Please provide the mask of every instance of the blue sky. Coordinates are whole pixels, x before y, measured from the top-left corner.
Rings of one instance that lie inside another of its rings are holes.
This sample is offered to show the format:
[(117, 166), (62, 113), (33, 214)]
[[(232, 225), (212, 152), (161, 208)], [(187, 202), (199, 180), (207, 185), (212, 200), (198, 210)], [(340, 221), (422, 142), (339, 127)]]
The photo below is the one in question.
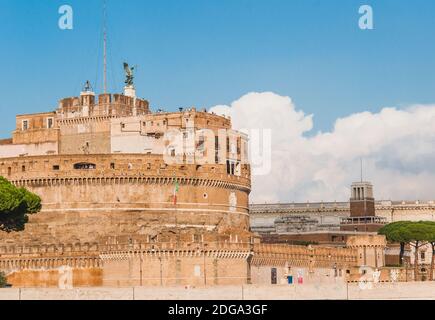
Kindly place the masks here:
[[(138, 65), (136, 87), (139, 95), (149, 100), (154, 109), (176, 110), (180, 106), (210, 107), (219, 104), (228, 104), (250, 91), (270, 91), (291, 97), (299, 110), (314, 114), (315, 131), (329, 131), (337, 118), (361, 111), (377, 111), (386, 106), (402, 107), (415, 103), (435, 103), (435, 2), (430, 0), (266, 0), (139, 0), (108, 0), (109, 60), (109, 89), (113, 92), (121, 92), (123, 84), (122, 61)], [(15, 114), (54, 110), (60, 97), (77, 96), (83, 84), (88, 78), (99, 93), (102, 87), (101, 0), (0, 0), (0, 84), (1, 100), (0, 137), (7, 137), (13, 129)], [(363, 3), (373, 6), (375, 30), (363, 31), (358, 28), (358, 9)], [(74, 10), (74, 30), (60, 30), (58, 26), (58, 8), (63, 4), (70, 4)]]

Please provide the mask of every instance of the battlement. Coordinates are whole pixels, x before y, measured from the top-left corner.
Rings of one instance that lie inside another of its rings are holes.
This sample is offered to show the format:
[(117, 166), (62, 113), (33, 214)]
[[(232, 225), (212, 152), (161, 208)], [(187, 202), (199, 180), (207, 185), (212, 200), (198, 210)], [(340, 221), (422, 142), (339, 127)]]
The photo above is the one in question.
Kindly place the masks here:
[(387, 243), (386, 239), (384, 235), (371, 234), (367, 234), (363, 235), (360, 234), (360, 235), (348, 237), (346, 244), (347, 246), (352, 248), (361, 247), (378, 247), (385, 248), (387, 244)]
[(311, 247), (289, 245), (271, 244), (255, 244), (253, 249), (254, 253), (254, 257), (252, 262), (254, 266), (271, 265), (285, 267), (291, 260), (293, 265), (296, 265), (300, 267), (307, 267), (311, 270), (314, 268), (344, 268), (357, 265), (357, 250), (353, 248)]
[(97, 100), (93, 92), (83, 92), (79, 97), (71, 97), (60, 100), (56, 113), (59, 119), (77, 118), (84, 117), (113, 116), (132, 116), (145, 114), (149, 113), (149, 102), (143, 99), (127, 96), (123, 94), (112, 94), (108, 93), (99, 95)]
[(216, 251), (220, 250), (225, 251), (249, 251), (252, 247), (250, 243), (234, 242), (160, 242), (145, 242), (125, 243), (107, 244), (94, 242), (86, 243), (64, 243), (33, 245), (6, 245), (0, 246), (0, 260), (15, 258), (35, 258), (55, 256), (79, 256), (84, 253), (91, 254), (95, 256), (119, 253), (129, 253), (127, 252), (166, 254), (177, 251), (197, 253)]
[(69, 255), (79, 255), (85, 253), (94, 252), (97, 256), (99, 251), (99, 247), (98, 243), (59, 243), (55, 244), (27, 245), (6, 245), (0, 246), (0, 259), (3, 259), (13, 257), (20, 257), (24, 255), (29, 258), (30, 257), (34, 257), (58, 255), (68, 254)]
[(353, 248), (338, 248), (297, 246), (273, 244), (255, 244), (247, 242), (162, 242), (156, 243), (152, 242), (124, 243), (111, 244), (93, 243), (55, 244), (24, 246), (17, 245), (5, 246), (0, 246), (0, 265), (6, 267), (8, 263), (14, 262), (22, 268), (28, 266), (41, 267), (46, 266), (45, 259), (62, 259), (68, 265), (84, 255), (88, 258), (95, 258), (105, 260), (124, 260), (138, 256), (170, 258), (174, 256), (193, 257), (200, 257), (204, 256), (218, 258), (239, 258), (246, 259), (252, 254), (254, 258), (253, 265), (270, 264), (273, 260), (273, 264), (278, 265), (284, 264), (290, 261), (300, 266), (320, 267), (327, 268), (334, 265), (338, 267), (353, 266), (357, 265), (357, 250)]
[(250, 190), (250, 165), (241, 166), (241, 176), (228, 175), (224, 165), (207, 165), (185, 164), (168, 165), (164, 161), (162, 156), (147, 154), (107, 154), (105, 155), (61, 155), (6, 158), (0, 160), (0, 175), (17, 184), (42, 183), (54, 183), (54, 181), (65, 183), (79, 181), (98, 182), (91, 179), (105, 179), (154, 178), (164, 183), (170, 183), (177, 178), (182, 183), (193, 183), (199, 181), (210, 183), (227, 182)]

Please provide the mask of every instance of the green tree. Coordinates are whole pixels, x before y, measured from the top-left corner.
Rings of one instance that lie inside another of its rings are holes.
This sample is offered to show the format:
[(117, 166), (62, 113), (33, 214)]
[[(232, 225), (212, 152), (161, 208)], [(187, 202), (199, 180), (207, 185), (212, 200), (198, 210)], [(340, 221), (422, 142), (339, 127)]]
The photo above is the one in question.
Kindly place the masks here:
[(434, 234), (434, 229), (432, 222), (424, 221), (415, 222), (409, 221), (399, 221), (387, 225), (380, 229), (379, 234), (385, 235), (388, 241), (400, 243), (400, 262), (402, 266), (404, 249), (404, 248), (407, 243), (414, 248), (414, 276), (417, 281), (418, 277), (418, 249), (422, 246), (430, 242)]
[(4, 273), (5, 272), (1, 272), (0, 270), (0, 288), (2, 288), (6, 287), (7, 283), (7, 279)]
[(426, 225), (428, 230), (427, 231), (428, 236), (426, 240), (431, 244), (432, 254), (429, 279), (432, 281), (435, 279), (433, 279), (433, 275), (435, 264), (435, 222), (431, 221), (429, 221), (425, 222)]
[(418, 251), (420, 247), (426, 245), (429, 237), (427, 222), (421, 221), (419, 222), (413, 222), (407, 226), (408, 232), (411, 239), (410, 244), (414, 249), (414, 276), (417, 281), (418, 278), (418, 255), (419, 251)]
[(399, 262), (402, 267), (403, 265), (403, 260), (405, 248), (405, 245), (411, 241), (411, 239), (408, 233), (406, 226), (413, 222), (407, 221), (399, 221), (392, 223), (386, 225), (379, 230), (378, 233), (386, 236), (387, 241), (394, 243), (399, 243), (400, 245)]
[(40, 211), (41, 207), (41, 201), (40, 197), (30, 192), (23, 188), (18, 188), (16, 187), (3, 177), (0, 177), (0, 229), (7, 232), (24, 230), (24, 227), (28, 220), (28, 214), (34, 214)]

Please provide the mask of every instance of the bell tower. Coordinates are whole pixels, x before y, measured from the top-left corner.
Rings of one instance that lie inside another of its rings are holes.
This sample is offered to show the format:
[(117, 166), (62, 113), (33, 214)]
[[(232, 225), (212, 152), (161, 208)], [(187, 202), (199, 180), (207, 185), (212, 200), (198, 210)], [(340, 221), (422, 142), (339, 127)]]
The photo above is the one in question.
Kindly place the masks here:
[(373, 195), (373, 185), (369, 182), (354, 182), (351, 186), (350, 211), (350, 216), (354, 217), (375, 216), (375, 201)]
[(365, 182), (361, 181), (352, 183), (351, 187), (350, 210), (350, 217), (341, 219), (340, 230), (345, 231), (368, 232), (375, 232), (387, 223), (386, 222), (385, 218), (376, 216), (375, 207), (375, 200), (373, 194), (373, 185), (369, 182)]

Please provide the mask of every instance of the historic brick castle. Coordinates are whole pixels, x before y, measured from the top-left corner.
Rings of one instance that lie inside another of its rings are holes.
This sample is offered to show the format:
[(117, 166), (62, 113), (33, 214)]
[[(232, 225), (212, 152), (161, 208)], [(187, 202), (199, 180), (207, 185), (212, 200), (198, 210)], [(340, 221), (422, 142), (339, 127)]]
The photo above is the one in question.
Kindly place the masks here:
[(322, 278), (352, 280), (360, 278), (360, 266), (385, 267), (385, 239), (372, 232), (384, 222), (374, 216), (374, 202), (370, 185), (356, 185), (352, 192), (354, 211), (341, 226), (346, 235), (340, 245), (293, 246), (286, 244), (264, 243), (251, 231), (249, 215), (250, 167), (247, 158), (248, 136), (231, 129), (231, 119), (194, 108), (182, 109), (177, 112), (151, 112), (147, 101), (136, 96), (135, 88), (130, 80), (121, 94), (95, 94), (87, 82), (79, 96), (60, 100), (58, 108), (51, 112), (17, 116), (12, 139), (0, 140), (0, 174), (16, 185), (25, 187), (42, 197), (42, 211), (30, 217), (23, 232), (0, 233), (0, 270), (7, 273), (9, 282), (16, 286), (119, 286), (142, 285), (216, 285), (254, 283), (281, 283), (291, 276), (308, 281)]

